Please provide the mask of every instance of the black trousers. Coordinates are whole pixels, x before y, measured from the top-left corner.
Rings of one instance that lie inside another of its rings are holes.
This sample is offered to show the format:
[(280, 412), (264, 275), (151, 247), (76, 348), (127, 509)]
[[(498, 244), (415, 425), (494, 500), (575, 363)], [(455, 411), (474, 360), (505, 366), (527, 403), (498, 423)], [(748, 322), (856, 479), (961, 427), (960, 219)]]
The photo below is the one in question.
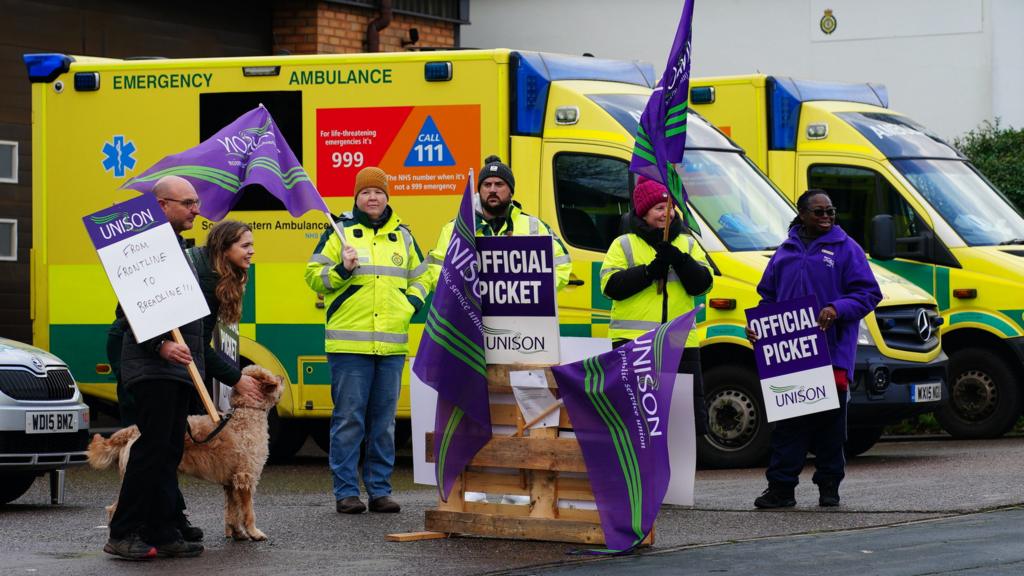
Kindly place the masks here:
[(178, 486), (177, 469), (183, 454), (186, 419), (191, 389), (183, 384), (173, 381), (156, 380), (142, 382), (133, 386), (137, 413), (137, 422), (141, 435), (133, 445), (121, 488), (116, 511), (110, 523), (110, 537), (123, 538), (135, 531), (147, 542), (157, 546), (181, 538), (176, 528), (183, 504)]
[(846, 436), (848, 392), (839, 392), (839, 408), (778, 421), (771, 435), (771, 455), (766, 477), (770, 484), (797, 485), (809, 450), (814, 450), (816, 471), (811, 480), (816, 484), (839, 484), (845, 478), (845, 465), (844, 444)]

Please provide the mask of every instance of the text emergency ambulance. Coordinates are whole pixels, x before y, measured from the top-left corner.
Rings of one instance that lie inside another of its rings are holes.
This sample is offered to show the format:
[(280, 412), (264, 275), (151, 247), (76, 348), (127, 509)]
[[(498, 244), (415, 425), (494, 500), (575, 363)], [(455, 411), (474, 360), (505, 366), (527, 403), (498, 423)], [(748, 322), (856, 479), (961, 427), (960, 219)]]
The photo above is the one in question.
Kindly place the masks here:
[[(34, 240), (32, 254), (34, 342), (64, 357), (91, 400), (115, 401), (115, 388), (103, 347), (116, 300), (80, 223), (81, 216), (136, 194), (117, 186), (165, 156), (195, 145), (244, 112), (264, 103), (333, 213), (351, 209), (354, 176), (363, 166), (378, 165), (390, 175), (391, 202), (425, 251), (434, 244), (442, 226), (454, 216), (469, 172), (491, 153), (506, 159), (516, 175), (516, 200), (525, 211), (549, 223), (567, 245), (574, 265), (569, 286), (558, 295), (562, 336), (607, 337), (610, 302), (600, 291), (599, 273), (605, 250), (620, 232), (622, 215), (629, 211), (633, 177), (628, 171), (637, 121), (655, 80), (652, 68), (637, 63), (506, 50), (131, 61), (48, 55), (30, 63), (33, 108)], [(731, 142), (694, 115), (690, 124), (684, 178), (703, 228), (702, 243), (716, 269), (715, 285), (699, 318), (712, 433), (699, 442), (699, 458), (707, 466), (755, 465), (766, 458), (769, 433), (750, 346), (745, 337), (743, 309), (758, 304), (755, 288), (773, 248), (781, 242), (795, 211)], [(322, 302), (304, 285), (303, 269), (326, 223), (316, 212), (295, 220), (264, 190), (248, 190), (229, 217), (251, 224), (257, 248), (239, 329), (241, 362), (255, 362), (285, 376), (286, 390), (272, 418), (272, 449), (278, 458), (295, 452), (310, 430), (325, 449), (331, 410), (330, 376), (324, 350)], [(906, 348), (901, 339), (919, 313), (935, 318), (935, 301), (912, 284), (877, 269), (885, 300), (863, 324), (851, 419), (858, 452), (872, 446), (885, 423), (911, 412), (933, 409), (941, 395), (944, 360), (937, 336)], [(406, 374), (398, 409), (399, 429), (408, 434), (409, 405)], [(410, 352), (414, 355), (423, 329), (424, 308), (410, 327)], [(719, 224), (732, 218), (747, 223), (747, 233), (735, 237)], [(202, 243), (212, 223), (199, 219), (188, 236)], [(879, 390), (885, 399), (867, 403), (866, 390)]]
[(964, 156), (924, 127), (901, 114), (888, 109), (888, 94), (882, 85), (813, 82), (763, 75), (695, 79), (691, 85), (691, 103), (703, 115), (731, 137), (792, 201), (807, 188), (826, 189), (838, 209), (837, 222), (867, 251), (874, 262), (930, 292), (937, 301), (944, 322), (941, 328), (943, 348), (949, 358), (949, 402), (935, 413), (941, 425), (955, 437), (996, 437), (1011, 429), (1024, 407), (1024, 216)]

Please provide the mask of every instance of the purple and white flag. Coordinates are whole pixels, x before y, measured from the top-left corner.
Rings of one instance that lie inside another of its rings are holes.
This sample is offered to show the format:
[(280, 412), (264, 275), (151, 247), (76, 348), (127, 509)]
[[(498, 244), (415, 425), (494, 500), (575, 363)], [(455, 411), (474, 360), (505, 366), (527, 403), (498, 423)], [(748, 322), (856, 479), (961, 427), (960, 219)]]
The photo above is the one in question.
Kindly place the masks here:
[(769, 422), (839, 408), (839, 401), (825, 333), (820, 328), (816, 320), (820, 311), (815, 296), (811, 295), (782, 302), (762, 304), (746, 311), (749, 326), (758, 337), (754, 345), (755, 360), (758, 368), (766, 410), (766, 417)]
[(677, 372), (689, 332), (694, 326), (696, 309), (614, 350), (571, 364), (552, 368), (582, 452), (601, 521), (607, 549), (597, 552), (618, 553), (630, 550), (642, 542), (650, 532), (667, 490), (671, 474), (668, 451), (669, 410)]
[(142, 174), (125, 182), (121, 187), (149, 193), (160, 178), (171, 175), (183, 177), (193, 184), (201, 201), (200, 214), (209, 220), (220, 221), (240, 199), (244, 188), (257, 183), (281, 201), (292, 216), (297, 217), (311, 210), (317, 210), (329, 214), (327, 206), (283, 137), (267, 109), (261, 105), (244, 114), (211, 137), (192, 148), (164, 158)]
[(652, 93), (642, 114), (637, 131), (630, 171), (658, 182), (666, 186), (683, 215), (686, 224), (693, 230), (699, 230), (696, 221), (690, 213), (686, 203), (687, 195), (675, 167), (682, 162), (685, 148), (691, 61), (691, 29), (694, 0), (684, 0), (683, 10), (663, 76)]
[(434, 444), (437, 483), (441, 498), (446, 501), (456, 479), (476, 453), (492, 438), (481, 304), (481, 290), (473, 202), (473, 175), (470, 171), (463, 197), (440, 273), (413, 368), (417, 377), (437, 392)]

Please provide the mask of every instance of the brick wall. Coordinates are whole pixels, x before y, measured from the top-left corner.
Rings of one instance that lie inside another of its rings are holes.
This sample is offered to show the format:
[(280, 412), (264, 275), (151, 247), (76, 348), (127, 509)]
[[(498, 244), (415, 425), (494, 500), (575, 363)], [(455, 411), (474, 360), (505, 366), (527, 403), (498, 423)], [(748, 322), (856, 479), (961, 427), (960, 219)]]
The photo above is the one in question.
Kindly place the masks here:
[[(352, 6), (313, 0), (289, 0), (275, 3), (274, 16), (274, 52), (285, 50), (292, 54), (333, 53), (357, 53), (366, 51), (366, 32), (368, 24), (379, 15), (378, 11)], [(390, 25), (379, 33), (379, 46), (381, 52), (396, 52), (418, 47), (455, 47), (455, 24), (436, 20), (399, 14), (394, 14)], [(408, 30), (415, 27), (419, 33), (419, 42), (406, 48), (401, 45), (402, 40), (408, 38)]]

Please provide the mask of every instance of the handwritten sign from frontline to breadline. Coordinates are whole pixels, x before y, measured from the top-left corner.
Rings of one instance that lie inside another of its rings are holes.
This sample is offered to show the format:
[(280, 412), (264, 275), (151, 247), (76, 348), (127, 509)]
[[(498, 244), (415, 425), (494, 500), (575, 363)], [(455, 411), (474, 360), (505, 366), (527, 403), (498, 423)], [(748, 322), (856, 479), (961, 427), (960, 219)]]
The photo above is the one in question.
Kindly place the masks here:
[(209, 310), (195, 276), (185, 259), (172, 228), (154, 196), (145, 194), (138, 197), (86, 216), (83, 220), (116, 295), (138, 341), (144, 341), (165, 333), (209, 314)]

